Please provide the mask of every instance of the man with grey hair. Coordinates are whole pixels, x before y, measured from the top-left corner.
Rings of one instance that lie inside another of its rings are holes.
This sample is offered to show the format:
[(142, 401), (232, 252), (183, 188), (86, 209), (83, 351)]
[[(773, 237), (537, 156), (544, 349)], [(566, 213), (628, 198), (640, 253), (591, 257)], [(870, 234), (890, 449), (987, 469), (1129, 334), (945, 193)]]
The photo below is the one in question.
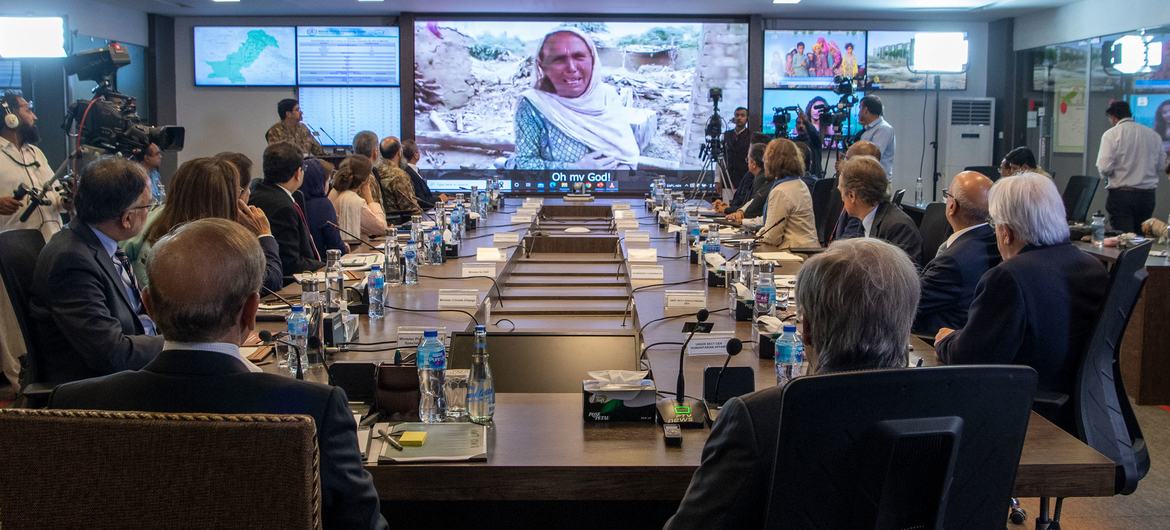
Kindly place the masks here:
[[(357, 133), (353, 138), (352, 147), (356, 155), (367, 157), (373, 166), (372, 173), (376, 183), (381, 181), (377, 168), (379, 159), (378, 140), (376, 133), (368, 130), (364, 130)], [(374, 200), (381, 204), (382, 196), (380, 185), (370, 186), (371, 192)]]
[(953, 232), (940, 247), (936, 255), (921, 271), (922, 292), (913, 331), (933, 336), (941, 327), (959, 328), (964, 327), (977, 284), (984, 273), (1001, 261), (996, 245), (995, 232), (988, 224), (988, 195), (993, 182), (985, 176), (975, 171), (962, 171), (954, 177), (949, 188), (943, 191), (946, 208), (945, 216)]
[(761, 216), (771, 188), (771, 183), (765, 173), (764, 168), (764, 159), (767, 143), (752, 143), (748, 148), (746, 162), (747, 171), (730, 204), (723, 205), (721, 201), (716, 201), (712, 208), (727, 215), (727, 219), (737, 222), (742, 222), (744, 218), (753, 219)]
[(834, 239), (845, 239), (853, 237), (868, 237), (882, 239), (902, 248), (915, 264), (921, 259), (922, 236), (914, 222), (896, 205), (890, 202), (888, 194), (889, 182), (887, 174), (878, 159), (868, 156), (855, 156), (842, 163), (838, 179), (838, 188), (843, 204), (843, 210), (849, 218), (860, 220), (860, 231), (854, 231), (851, 225), (838, 222)]
[[(902, 250), (881, 240), (860, 238), (835, 242), (826, 251), (807, 260), (797, 276), (796, 302), (812, 373), (822, 374), (846, 371), (903, 368), (908, 365), (907, 344), (915, 307), (919, 297), (919, 281), (913, 264)], [(778, 437), (782, 387), (775, 387), (728, 400), (716, 421), (685, 496), (674, 516), (667, 523), (665, 528), (759, 528), (763, 526)]]
[[(1003, 262), (987, 271), (979, 282), (966, 326), (959, 330), (941, 328), (936, 337), (936, 349), (940, 360), (947, 364), (1018, 364), (1032, 366), (1039, 374), (1038, 390), (1071, 395), (1075, 387), (1078, 361), (1088, 344), (1106, 293), (1107, 273), (1100, 261), (1071, 245), (1061, 196), (1050, 178), (1030, 172), (999, 180), (990, 190), (990, 219)], [(1048, 418), (1068, 430), (1073, 428), (1071, 410), (1063, 410)]]
[(50, 397), (49, 408), (174, 412), (284, 414), (303, 414), (314, 418), (319, 446), (323, 528), (386, 528), (372, 480), (362, 465), (356, 437), (356, 427), (343, 389), (296, 380), (276, 374), (266, 374), (241, 355), (239, 347), (254, 329), (265, 259), (255, 235), (234, 221), (207, 217), (181, 226), (155, 244), (148, 266), (149, 286), (143, 295), (143, 302), (167, 338), (161, 353), (140, 371), (128, 371), (58, 386)]

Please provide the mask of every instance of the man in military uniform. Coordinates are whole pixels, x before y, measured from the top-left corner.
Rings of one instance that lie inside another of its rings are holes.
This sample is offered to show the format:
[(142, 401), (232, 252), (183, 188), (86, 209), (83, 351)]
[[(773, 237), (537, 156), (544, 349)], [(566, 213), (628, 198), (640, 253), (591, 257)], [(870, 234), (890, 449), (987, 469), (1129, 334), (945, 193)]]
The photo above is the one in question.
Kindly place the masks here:
[(387, 214), (394, 212), (410, 212), (420, 215), (422, 211), (418, 204), (410, 177), (401, 167), (402, 153), (402, 145), (398, 138), (389, 135), (380, 142), (379, 147), (382, 160), (375, 168), (379, 176), (383, 206)]
[(296, 99), (287, 98), (280, 101), (277, 108), (280, 121), (269, 128), (265, 135), (266, 140), (269, 145), (279, 142), (288, 142), (297, 147), (304, 155), (325, 156), (326, 152), (310, 132), (307, 126), (302, 123), (303, 114)]

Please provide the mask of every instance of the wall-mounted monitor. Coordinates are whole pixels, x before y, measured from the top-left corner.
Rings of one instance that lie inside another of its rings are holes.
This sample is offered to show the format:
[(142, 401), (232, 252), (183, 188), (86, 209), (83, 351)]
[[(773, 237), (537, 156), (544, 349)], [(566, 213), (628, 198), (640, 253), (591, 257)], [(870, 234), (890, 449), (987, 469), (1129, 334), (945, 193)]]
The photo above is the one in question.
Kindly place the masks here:
[[(910, 31), (868, 31), (867, 73), (874, 89), (889, 90), (909, 89), (913, 90), (934, 89), (934, 75), (939, 75), (940, 90), (966, 90), (967, 76), (965, 72), (961, 73), (928, 74), (911, 72), (909, 65), (911, 60), (912, 42), (918, 32)], [(968, 49), (964, 46), (951, 50), (951, 54), (966, 54)], [(965, 56), (961, 62), (967, 62)]]
[(399, 66), (399, 29), (395, 27), (311, 26), (297, 26), (297, 83), (302, 86), (400, 86)]
[(1131, 107), (1134, 120), (1155, 130), (1161, 138), (1163, 147), (1166, 152), (1170, 154), (1170, 94), (1131, 94), (1126, 97)]
[(765, 63), (764, 88), (775, 88), (829, 89), (834, 86), (833, 80), (835, 76), (853, 77), (866, 69), (866, 32), (858, 30), (843, 31), (771, 30), (765, 32)]
[[(859, 105), (855, 104), (850, 108), (849, 119), (843, 122), (840, 127), (835, 127), (828, 118), (828, 111), (839, 106), (842, 98), (829, 90), (784, 90), (770, 89), (764, 91), (763, 132), (769, 135), (776, 135), (775, 116), (777, 112), (790, 107), (799, 107), (817, 128), (823, 137), (826, 146), (830, 144), (834, 136), (843, 137), (850, 137), (861, 131), (863, 127), (858, 118)], [(787, 112), (789, 133), (790, 138), (798, 136), (797, 117), (793, 112)], [(858, 93), (853, 96), (859, 101), (865, 94)]]
[(194, 31), (194, 77), (196, 86), (292, 86), (296, 84), (296, 37), (294, 27), (255, 27), (195, 26)]
[(319, 132), (318, 142), (326, 146), (349, 146), (357, 133), (363, 130), (373, 131), (381, 138), (401, 135), (401, 96), (399, 87), (301, 87), (298, 91), (298, 99), (304, 122)]
[(704, 142), (704, 128), (712, 113), (711, 88), (722, 89), (719, 111), (727, 129), (735, 107), (747, 105), (748, 23), (666, 20), (655, 22), (575, 21), (465, 21), (419, 20), (415, 26), (415, 130), (423, 154), (423, 169), (480, 171), (502, 169), (540, 172), (595, 168), (654, 171), (697, 170), (705, 164), (699, 156)]

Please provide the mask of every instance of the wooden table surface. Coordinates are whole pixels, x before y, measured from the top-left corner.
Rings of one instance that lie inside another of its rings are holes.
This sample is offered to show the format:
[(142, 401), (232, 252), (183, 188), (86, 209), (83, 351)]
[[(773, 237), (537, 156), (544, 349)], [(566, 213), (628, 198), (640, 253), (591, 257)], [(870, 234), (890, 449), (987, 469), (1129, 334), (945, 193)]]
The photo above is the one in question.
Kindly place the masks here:
[[(647, 423), (595, 424), (582, 421), (581, 394), (500, 394), (486, 463), (389, 465), (368, 465), (383, 500), (588, 500), (653, 499), (671, 501), (680, 499), (699, 460), (709, 429), (685, 430), (682, 448), (665, 448), (659, 426)], [(1032, 415), (1014, 490), (1017, 496), (1107, 496), (1113, 494), (1113, 463), (1036, 414)], [(446, 326), (451, 331), (472, 329), (469, 317), (459, 313), (409, 313), (387, 309), (386, 318), (372, 324), (361, 314), (359, 342), (396, 340), (398, 326)], [(485, 320), (484, 299), (493, 285), (488, 279), (446, 280), (423, 278), (418, 286), (391, 288), (389, 297), (392, 306), (413, 309), (433, 309), (440, 288), (476, 288), (482, 295), (476, 317)], [(622, 319), (618, 314), (574, 315), (568, 307), (565, 314), (508, 314), (520, 331), (581, 330), (612, 327)], [(663, 315), (664, 287), (637, 291), (626, 329), (635, 329)], [(673, 390), (678, 361), (678, 346), (660, 346), (647, 351), (650, 366), (664, 390)], [(686, 249), (666, 237), (666, 231), (646, 220), (648, 215), (640, 200), (628, 200), (660, 257), (682, 255)], [(641, 343), (681, 342), (684, 317), (651, 324), (644, 329)], [(759, 359), (747, 345), (731, 366), (749, 366), (756, 370), (756, 389), (775, 385), (772, 361)], [(722, 356), (688, 358), (685, 365), (689, 395), (700, 395), (703, 367), (722, 364)], [(700, 269), (686, 259), (660, 259), (666, 283), (700, 277)], [(734, 322), (726, 310), (710, 315), (716, 331), (732, 331), (744, 341), (752, 337), (748, 322)], [(388, 360), (394, 356), (392, 347), (372, 347), (367, 351), (337, 353), (333, 360)], [(527, 301), (504, 299), (500, 308), (493, 290), (493, 315), (488, 322), (490, 334), (508, 332), (510, 325), (493, 326), (500, 311), (520, 311)], [(460, 259), (437, 266), (420, 266), (420, 275), (460, 277), (462, 263), (473, 259)], [(493, 213), (480, 224), (497, 227), (469, 231), (469, 237), (510, 230), (508, 213)], [(928, 344), (912, 338), (911, 361), (921, 357), (927, 366), (938, 362)], [(708, 308), (715, 310), (728, 306), (724, 288), (709, 288)], [(459, 254), (472, 255), (479, 246), (493, 246), (489, 236), (465, 240)], [(509, 262), (496, 265), (499, 279), (518, 265), (517, 249), (508, 249)], [(523, 291), (540, 299), (542, 288), (556, 294), (557, 285)], [(782, 267), (776, 274), (795, 274), (799, 265)], [(324, 381), (323, 370), (310, 371), (308, 379)], [(704, 289), (701, 282), (671, 288)], [(504, 210), (514, 210), (520, 201), (511, 198)], [(288, 373), (271, 362), (265, 371)], [(606, 263), (605, 256), (595, 256), (593, 266)], [(298, 287), (287, 287), (283, 294), (296, 295)], [(554, 223), (545, 223), (541, 232), (552, 232)], [(264, 329), (280, 328), (278, 323), (263, 323)], [(629, 286), (656, 283), (622, 281)], [(594, 300), (606, 312), (605, 300)], [(556, 204), (561, 201), (547, 198), (545, 204)], [(724, 248), (725, 256), (735, 252)]]

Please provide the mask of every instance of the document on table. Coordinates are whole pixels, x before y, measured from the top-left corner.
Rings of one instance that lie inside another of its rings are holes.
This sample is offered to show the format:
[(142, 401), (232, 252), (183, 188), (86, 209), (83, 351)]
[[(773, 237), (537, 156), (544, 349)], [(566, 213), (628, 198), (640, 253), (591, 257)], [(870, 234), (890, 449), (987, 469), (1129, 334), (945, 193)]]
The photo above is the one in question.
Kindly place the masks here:
[[(485, 461), (487, 457), (487, 426), (470, 423), (450, 423), (428, 424), (414, 422), (395, 425), (389, 432), (392, 437), (407, 431), (422, 431), (427, 433), (425, 444), (418, 446), (405, 446), (401, 452), (387, 443), (383, 443), (378, 461), (380, 463), (441, 462)], [(372, 436), (379, 436), (376, 431)]]

